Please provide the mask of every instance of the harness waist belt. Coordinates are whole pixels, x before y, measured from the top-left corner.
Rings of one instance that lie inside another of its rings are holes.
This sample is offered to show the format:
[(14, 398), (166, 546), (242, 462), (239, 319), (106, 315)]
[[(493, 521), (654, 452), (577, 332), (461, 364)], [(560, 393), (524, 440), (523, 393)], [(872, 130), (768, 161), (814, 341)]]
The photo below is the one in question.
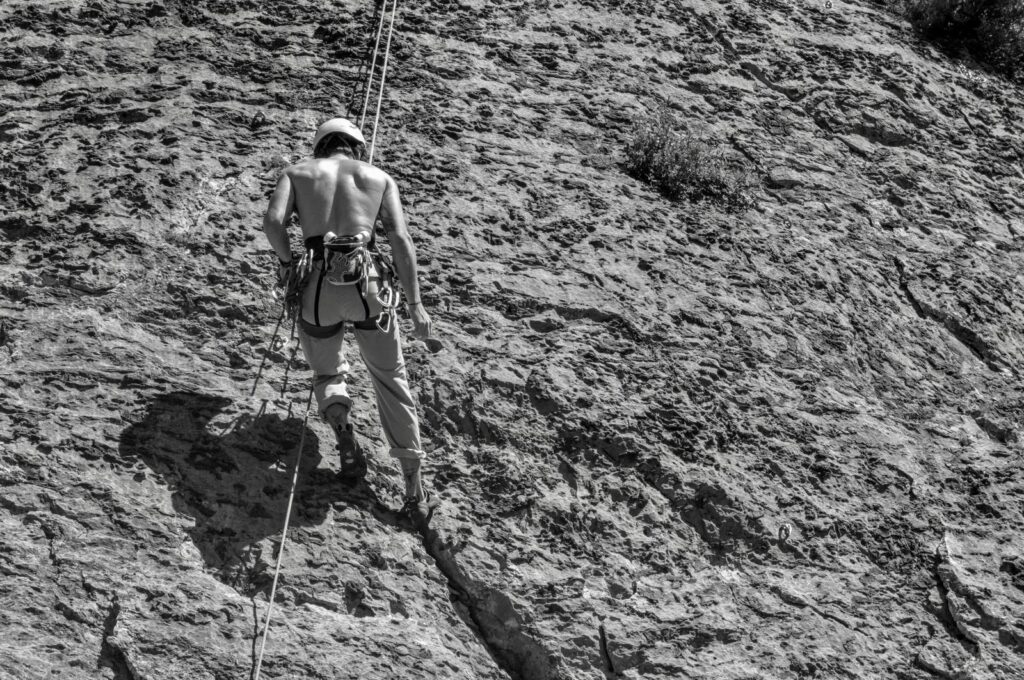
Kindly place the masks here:
[(314, 260), (322, 260), (325, 256), (325, 251), (330, 251), (348, 253), (364, 248), (368, 251), (372, 252), (376, 252), (374, 241), (372, 235), (369, 242), (363, 243), (359, 237), (337, 237), (329, 243), (325, 243), (324, 235), (317, 235), (306, 238), (304, 242), (307, 251), (312, 251)]
[(351, 324), (356, 330), (380, 330), (377, 324), (377, 319), (373, 318), (362, 321), (341, 321), (336, 324), (324, 326), (317, 325), (301, 318), (298, 320), (301, 328), (309, 336), (320, 339), (332, 337), (338, 333), (343, 332), (346, 324)]

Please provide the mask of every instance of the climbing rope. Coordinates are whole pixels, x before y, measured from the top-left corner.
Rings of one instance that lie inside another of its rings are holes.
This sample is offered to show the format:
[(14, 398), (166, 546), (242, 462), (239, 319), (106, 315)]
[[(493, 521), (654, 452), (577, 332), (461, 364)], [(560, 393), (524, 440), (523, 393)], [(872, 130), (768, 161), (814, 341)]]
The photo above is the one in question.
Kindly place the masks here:
[(386, 4), (387, 0), (383, 0), (376, 33), (376, 37), (367, 75), (367, 79), (364, 88), (364, 97), (362, 109), (359, 121), (359, 127), (362, 131), (372, 88), (373, 74), (376, 68), (376, 64), (386, 11)]
[[(381, 109), (386, 77), (390, 54), (391, 43), (394, 25), (398, 4), (398, 0), (393, 0), (391, 18), (390, 17), (388, 35), (384, 52), (384, 62), (382, 67), (380, 83), (370, 147), (368, 162), (372, 164)], [(382, 13), (382, 22), (383, 20), (383, 11)]]
[(261, 378), (267, 359), (269, 355), (275, 348), (274, 348), (280, 328), (286, 312), (286, 305), (282, 304), (281, 312), (277, 320), (274, 331), (265, 351), (252, 386), (249, 397), (254, 396), (259, 382)]
[(302, 453), (306, 436), (308, 420), (314, 389), (311, 383), (302, 424), (302, 431), (296, 457), (289, 496), (286, 509), (286, 514), (280, 542), (271, 590), (268, 603), (268, 607), (264, 623), (260, 648), (253, 678), (259, 680), (269, 627), (284, 551), (297, 482)]
[(296, 332), (298, 316), (292, 318), (291, 330), (288, 342), (295, 340), (290, 357), (286, 363), (280, 395), (283, 398), (287, 389), (292, 367), (296, 364), (296, 359), (300, 344), (296, 338)]

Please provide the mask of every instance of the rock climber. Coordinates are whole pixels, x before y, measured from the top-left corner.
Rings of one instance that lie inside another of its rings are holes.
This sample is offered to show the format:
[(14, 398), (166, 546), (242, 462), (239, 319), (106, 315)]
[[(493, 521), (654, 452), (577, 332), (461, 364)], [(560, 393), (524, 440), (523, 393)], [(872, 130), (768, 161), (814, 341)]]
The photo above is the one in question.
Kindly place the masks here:
[[(420, 297), (414, 246), (407, 228), (396, 183), (386, 172), (360, 160), (366, 143), (358, 127), (344, 118), (334, 118), (320, 125), (312, 141), (313, 157), (284, 169), (270, 199), (263, 223), (264, 232), (279, 261), (279, 284), (289, 283), (289, 297), (304, 355), (313, 370), (314, 391), (320, 412), (335, 432), (341, 459), (341, 477), (353, 483), (366, 476), (367, 458), (348, 419), (353, 405), (345, 384), (349, 366), (342, 351), (346, 325), (350, 325), (373, 384), (380, 418), (391, 456), (399, 460), (405, 483), (405, 502), (400, 513), (416, 522), (427, 522), (437, 502), (423, 486), (421, 471), (423, 457), (415, 401), (409, 387), (396, 318), (399, 294), (394, 284), (395, 272), (405, 292), (415, 338), (428, 339), (432, 323)], [(294, 257), (286, 229), (293, 210), (298, 216), (306, 251)], [(381, 221), (392, 249), (394, 267), (375, 247), (375, 223)]]

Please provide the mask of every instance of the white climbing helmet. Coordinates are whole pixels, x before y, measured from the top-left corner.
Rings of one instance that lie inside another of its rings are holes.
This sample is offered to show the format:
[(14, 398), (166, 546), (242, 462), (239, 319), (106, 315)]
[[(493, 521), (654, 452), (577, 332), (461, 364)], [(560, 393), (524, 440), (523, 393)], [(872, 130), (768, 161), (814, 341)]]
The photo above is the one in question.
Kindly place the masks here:
[(330, 134), (341, 134), (360, 144), (365, 144), (365, 140), (359, 128), (350, 121), (344, 118), (333, 118), (323, 123), (318, 129), (314, 137), (312, 145), (314, 152), (321, 141)]

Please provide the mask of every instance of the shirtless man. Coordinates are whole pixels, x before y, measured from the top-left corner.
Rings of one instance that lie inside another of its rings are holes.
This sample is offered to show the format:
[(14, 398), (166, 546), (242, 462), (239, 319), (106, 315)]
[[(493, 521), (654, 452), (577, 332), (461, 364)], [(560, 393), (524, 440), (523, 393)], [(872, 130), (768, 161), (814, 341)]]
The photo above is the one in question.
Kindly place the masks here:
[[(352, 403), (344, 381), (349, 368), (342, 351), (345, 324), (353, 326), (354, 335), (374, 385), (380, 418), (391, 453), (401, 464), (406, 490), (402, 513), (417, 521), (426, 521), (436, 502), (422, 487), (420, 471), (422, 456), (415, 400), (410, 392), (393, 308), (388, 307), (386, 283), (389, 273), (373, 247), (374, 224), (379, 218), (388, 235), (399, 280), (407, 296), (407, 306), (417, 338), (429, 338), (432, 323), (420, 299), (414, 246), (407, 229), (396, 182), (385, 172), (359, 160), (365, 142), (360, 130), (346, 119), (335, 118), (321, 125), (313, 140), (314, 157), (283, 170), (264, 217), (264, 231), (281, 264), (281, 279), (294, 264), (286, 227), (292, 211), (298, 214), (306, 249), (302, 270), (304, 283), (298, 321), (300, 345), (314, 373), (314, 391), (320, 411), (336, 433), (342, 463), (341, 476), (358, 481), (366, 474), (366, 460), (348, 418)], [(340, 244), (345, 244), (345, 255), (340, 254)]]

